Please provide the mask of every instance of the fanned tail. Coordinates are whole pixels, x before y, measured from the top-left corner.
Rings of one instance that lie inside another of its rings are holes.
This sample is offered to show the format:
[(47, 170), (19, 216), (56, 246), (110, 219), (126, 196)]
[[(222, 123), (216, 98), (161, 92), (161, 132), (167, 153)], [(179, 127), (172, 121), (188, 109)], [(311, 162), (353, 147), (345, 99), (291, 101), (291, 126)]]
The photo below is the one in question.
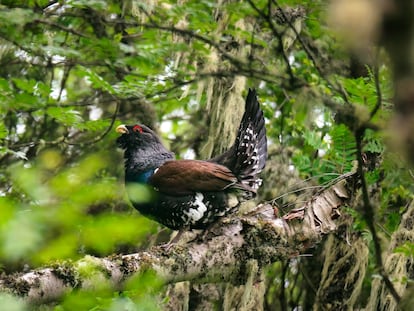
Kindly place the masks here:
[(249, 89), (245, 106), (245, 111), (243, 115), (235, 142), (229, 150), (222, 154), (210, 160), (228, 167), (239, 179), (239, 187), (247, 191), (245, 196), (250, 197), (255, 195), (262, 182), (259, 175), (265, 166), (267, 155), (267, 144), (265, 124), (263, 113), (260, 108), (255, 89)]

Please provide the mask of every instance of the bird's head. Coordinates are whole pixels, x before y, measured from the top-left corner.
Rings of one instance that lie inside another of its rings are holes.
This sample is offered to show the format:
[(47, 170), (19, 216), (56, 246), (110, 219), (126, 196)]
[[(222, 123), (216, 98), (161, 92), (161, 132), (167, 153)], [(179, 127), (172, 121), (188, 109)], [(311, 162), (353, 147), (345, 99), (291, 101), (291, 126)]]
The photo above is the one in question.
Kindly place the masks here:
[(116, 140), (119, 147), (125, 150), (124, 157), (127, 160), (125, 165), (131, 169), (138, 169), (143, 170), (150, 168), (158, 167), (167, 160), (174, 158), (174, 154), (166, 149), (155, 132), (145, 125), (134, 125), (119, 125), (115, 130), (122, 135)]
[(161, 144), (161, 143), (156, 133), (146, 126), (144, 125), (120, 125), (116, 128), (116, 132), (120, 133), (121, 135), (117, 140), (118, 146), (123, 149), (136, 148), (136, 147), (141, 148), (145, 148), (152, 145), (157, 144)]

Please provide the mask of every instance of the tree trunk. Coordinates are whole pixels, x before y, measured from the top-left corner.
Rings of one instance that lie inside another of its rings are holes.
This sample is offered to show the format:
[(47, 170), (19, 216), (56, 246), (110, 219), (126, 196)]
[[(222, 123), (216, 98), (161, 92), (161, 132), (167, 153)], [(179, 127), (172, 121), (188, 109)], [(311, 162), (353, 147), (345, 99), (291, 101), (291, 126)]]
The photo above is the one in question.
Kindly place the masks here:
[(414, 65), (414, 17), (414, 4), (412, 1), (398, 0), (394, 0), (388, 2), (387, 9), (384, 13), (381, 37), (383, 43), (389, 54), (394, 70), (395, 98), (394, 100), (395, 110), (395, 115), (392, 123), (392, 127), (394, 131), (394, 145), (400, 148), (406, 156), (407, 160), (414, 164)]

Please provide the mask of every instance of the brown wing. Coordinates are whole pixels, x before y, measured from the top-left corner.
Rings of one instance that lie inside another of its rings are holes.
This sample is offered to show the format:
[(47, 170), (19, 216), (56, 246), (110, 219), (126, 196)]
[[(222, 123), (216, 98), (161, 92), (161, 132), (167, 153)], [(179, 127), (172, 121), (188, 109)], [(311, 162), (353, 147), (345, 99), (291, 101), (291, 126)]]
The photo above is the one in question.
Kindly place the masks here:
[(220, 191), (236, 184), (238, 181), (237, 177), (226, 167), (215, 163), (196, 160), (178, 160), (174, 161), (168, 161), (158, 168), (148, 181), (161, 192), (171, 195), (186, 195), (198, 192), (203, 192)]

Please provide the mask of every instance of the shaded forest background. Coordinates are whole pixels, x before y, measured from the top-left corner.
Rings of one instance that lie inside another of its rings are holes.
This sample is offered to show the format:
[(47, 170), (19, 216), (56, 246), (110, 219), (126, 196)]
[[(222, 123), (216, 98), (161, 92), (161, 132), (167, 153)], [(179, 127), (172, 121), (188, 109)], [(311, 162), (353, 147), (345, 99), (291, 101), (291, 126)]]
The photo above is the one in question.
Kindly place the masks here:
[[(132, 209), (124, 193), (122, 154), (116, 149), (114, 128), (121, 123), (143, 123), (158, 130), (165, 142), (178, 158), (208, 158), (226, 149), (232, 142), (241, 116), (247, 88), (256, 88), (265, 114), (269, 143), (269, 159), (258, 201), (272, 204), (283, 215), (334, 182), (340, 175), (359, 170), (361, 189), (353, 203), (341, 211), (339, 231), (295, 258), (270, 264), (266, 269), (266, 290), (263, 306), (264, 310), (307, 310), (328, 305), (334, 308), (373, 308), (378, 305), (395, 308), (396, 295), (390, 294), (390, 281), (402, 297), (412, 275), (413, 241), (411, 219), (410, 215), (414, 176), (406, 161), (413, 159), (413, 66), (411, 49), (413, 8), (402, 1), (389, 1), (382, 7), (370, 1), (177, 1), (33, 1), (1, 1), (0, 10), (0, 166), (0, 260), (3, 276), (47, 265), (58, 265), (64, 260), (76, 260), (88, 254), (100, 257), (143, 250), (168, 239), (169, 232)], [(58, 302), (57, 309), (157, 310), (166, 302), (160, 298), (165, 290), (158, 279), (145, 275), (132, 280), (122, 292), (104, 288), (92, 293), (73, 292)], [(358, 274), (358, 281), (347, 300), (337, 294), (345, 288), (335, 288), (329, 274), (335, 272), (334, 263), (354, 253), (360, 254), (356, 271), (337, 271), (336, 278), (347, 281)], [(8, 294), (1, 294), (0, 301), (10, 309), (27, 310), (25, 301)]]

